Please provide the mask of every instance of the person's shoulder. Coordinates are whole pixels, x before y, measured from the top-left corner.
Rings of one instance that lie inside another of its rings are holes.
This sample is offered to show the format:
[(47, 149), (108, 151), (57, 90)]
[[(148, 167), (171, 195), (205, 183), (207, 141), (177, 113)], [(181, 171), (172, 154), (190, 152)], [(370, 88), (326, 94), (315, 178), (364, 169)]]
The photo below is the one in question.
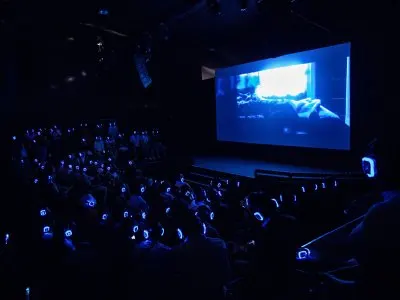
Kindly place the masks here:
[(207, 237), (207, 241), (212, 244), (216, 247), (223, 248), (223, 249), (227, 249), (227, 245), (226, 245), (225, 241), (219, 238), (211, 237)]

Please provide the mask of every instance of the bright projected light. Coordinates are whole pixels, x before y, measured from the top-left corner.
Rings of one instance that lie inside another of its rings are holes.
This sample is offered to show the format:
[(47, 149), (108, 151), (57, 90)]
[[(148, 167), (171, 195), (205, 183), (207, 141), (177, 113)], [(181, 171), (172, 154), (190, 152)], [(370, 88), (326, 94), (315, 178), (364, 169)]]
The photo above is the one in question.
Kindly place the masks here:
[(350, 150), (350, 127), (351, 121), (350, 106), (350, 43), (297, 53), (218, 70), (216, 76), (217, 135), (218, 141), (223, 141), (247, 143), (343, 150)]
[(284, 67), (262, 71), (258, 73), (260, 83), (255, 92), (260, 99), (264, 99), (275, 96), (279, 97), (283, 97), (288, 95), (295, 96), (306, 92), (308, 79), (306, 72), (310, 67), (310, 64), (303, 64), (286, 67)]

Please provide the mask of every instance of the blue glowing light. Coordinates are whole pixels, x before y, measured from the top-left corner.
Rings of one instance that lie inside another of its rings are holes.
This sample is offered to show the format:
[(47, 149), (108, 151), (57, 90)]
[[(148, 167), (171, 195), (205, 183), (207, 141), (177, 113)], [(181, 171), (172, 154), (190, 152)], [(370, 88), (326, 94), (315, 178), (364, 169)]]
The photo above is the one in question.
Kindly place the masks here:
[(50, 227), (49, 226), (45, 226), (43, 229), (43, 232), (46, 233), (50, 232)]
[(149, 233), (146, 229), (145, 231), (144, 229), (143, 234), (144, 239), (148, 239), (149, 237)]
[(87, 203), (89, 207), (95, 207), (96, 203), (95, 201), (91, 200), (90, 199)]
[(303, 193), (307, 192), (306, 191), (305, 187), (303, 185), (302, 188), (301, 188)]
[(375, 159), (368, 157), (363, 157), (362, 160), (362, 164), (363, 170), (366, 175), (368, 178), (372, 178), (376, 177), (377, 172), (376, 163)]
[(129, 165), (132, 166), (133, 164), (133, 162), (131, 161), (129, 161)]
[(125, 193), (126, 192), (126, 188), (124, 187), (122, 187), (121, 190), (122, 193)]
[(13, 136), (12, 139), (15, 140), (16, 140), (16, 136)]
[(161, 229), (160, 235), (163, 236), (164, 236), (165, 232), (165, 230), (162, 226)]
[(140, 190), (141, 193), (144, 193), (145, 191), (145, 187), (141, 187)]
[(10, 237), (11, 236), (7, 233), (5, 236), (5, 244), (7, 245)]
[(295, 195), (293, 195), (293, 201), (296, 202), (297, 202), (297, 196)]
[(166, 192), (169, 193), (170, 193), (171, 189), (170, 187), (167, 187)]
[(278, 208), (280, 207), (279, 203), (276, 199), (272, 198), (271, 201), (273, 201), (275, 204), (277, 209)]
[(38, 184), (39, 180), (38, 179), (34, 179), (34, 184)]
[(70, 230), (66, 230), (65, 233), (65, 237), (71, 237), (72, 235), (72, 231)]
[(299, 260), (303, 260), (309, 258), (311, 253), (309, 249), (307, 248), (302, 248), (302, 249), (298, 251), (297, 255), (297, 259)]
[(167, 215), (170, 211), (172, 209), (169, 207), (165, 209), (167, 210), (165, 211)]
[(78, 170), (81, 168), (78, 166), (75, 167), (77, 171)]
[(146, 219), (146, 213), (144, 212), (142, 212), (141, 217), (142, 215), (142, 219)]
[(240, 186), (240, 182), (238, 180), (237, 185), (238, 189)]
[(205, 223), (202, 224), (203, 228), (203, 235), (206, 235), (207, 231), (207, 227)]
[(214, 212), (211, 212), (210, 215), (210, 220), (214, 220), (215, 215)]
[(108, 218), (108, 213), (107, 215), (106, 213), (102, 215), (102, 220), (106, 221)]
[(181, 229), (178, 228), (177, 231), (178, 237), (181, 241), (183, 238), (184, 237), (182, 232)]
[(87, 167), (83, 168), (83, 172), (87, 172), (87, 168), (85, 168)]
[(47, 213), (45, 209), (41, 209), (43, 210), (40, 210), (40, 216), (44, 217), (45, 215), (46, 217)]
[(325, 189), (326, 188), (326, 184), (323, 182), (322, 184), (322, 188)]
[(124, 218), (128, 218), (129, 214), (126, 210), (123, 214), (123, 216)]
[(68, 167), (71, 171), (72, 169), (72, 165), (68, 165)]
[(318, 189), (318, 184), (314, 184), (314, 190), (317, 191)]
[(110, 163), (112, 159), (110, 158), (108, 158), (108, 160)]
[(279, 198), (280, 202), (283, 202), (283, 197), (281, 193)]
[(108, 165), (107, 170), (110, 171), (111, 167), (110, 168)]
[(133, 228), (133, 232), (135, 233), (138, 232), (139, 228), (138, 224), (137, 226), (136, 224)]
[(259, 221), (263, 221), (264, 219), (263, 215), (259, 212), (255, 212), (254, 214), (255, 218)]

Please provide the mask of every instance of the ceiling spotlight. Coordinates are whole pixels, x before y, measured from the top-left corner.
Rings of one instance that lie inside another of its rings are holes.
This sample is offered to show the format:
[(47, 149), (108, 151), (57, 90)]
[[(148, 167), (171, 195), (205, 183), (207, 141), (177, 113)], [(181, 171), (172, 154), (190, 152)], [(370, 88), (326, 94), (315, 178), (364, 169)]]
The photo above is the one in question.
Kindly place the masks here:
[(248, 0), (240, 0), (241, 2), (241, 11), (243, 12), (247, 11), (248, 5)]
[(107, 16), (109, 13), (110, 12), (106, 9), (100, 9), (98, 14), (100, 15)]
[(75, 77), (73, 76), (67, 76), (65, 79), (66, 82), (69, 83), (74, 82), (75, 81)]

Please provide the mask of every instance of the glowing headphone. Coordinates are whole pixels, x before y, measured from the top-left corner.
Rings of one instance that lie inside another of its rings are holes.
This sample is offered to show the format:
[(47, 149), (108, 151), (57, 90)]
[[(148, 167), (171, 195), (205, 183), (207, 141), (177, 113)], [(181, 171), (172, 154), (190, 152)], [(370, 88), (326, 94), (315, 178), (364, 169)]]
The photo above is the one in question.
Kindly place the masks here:
[(68, 238), (72, 236), (72, 231), (70, 230), (66, 230), (64, 233), (65, 237)]
[(302, 260), (307, 259), (310, 255), (311, 253), (309, 249), (307, 248), (300, 248), (302, 249), (297, 252), (297, 257), (296, 257), (298, 260)]
[(133, 228), (133, 232), (136, 233), (139, 231), (139, 226), (137, 225), (136, 224)]
[(170, 207), (167, 207), (165, 213), (168, 215), (171, 209)]
[(124, 211), (123, 216), (124, 218), (128, 218), (129, 216), (129, 212), (128, 211)]
[(102, 220), (105, 221), (108, 219), (108, 214), (106, 213), (105, 212), (102, 216)]
[(172, 188), (168, 187), (167, 186), (166, 193), (170, 193), (171, 189)]
[(211, 212), (209, 216), (211, 221), (214, 220), (215, 215), (214, 212)]
[(50, 226), (44, 226), (43, 229), (43, 233), (49, 233), (51, 229), (50, 230)]
[(203, 235), (206, 235), (207, 231), (207, 227), (205, 223), (202, 223), (203, 229)]
[(275, 204), (277, 209), (278, 208), (280, 207), (279, 203), (276, 199), (272, 198), (271, 201), (273, 201)]
[(149, 234), (148, 230), (144, 230), (143, 233), (144, 240), (145, 238), (146, 240), (149, 238)]
[(85, 166), (83, 169), (83, 172), (86, 172), (87, 170), (87, 168)]
[(261, 222), (264, 221), (264, 216), (259, 212), (254, 212), (254, 214), (253, 214), (257, 220)]
[(177, 234), (179, 239), (182, 240), (184, 237), (183, 233), (179, 227), (177, 230)]
[(376, 159), (372, 156), (366, 156), (362, 158), (362, 168), (365, 175), (369, 178), (374, 178), (376, 177), (378, 173)]
[(126, 192), (126, 188), (124, 187), (122, 187), (121, 190), (122, 193), (125, 193)]
[(162, 226), (160, 230), (160, 235), (161, 237), (164, 236), (165, 232), (165, 230)]
[(40, 216), (43, 217), (47, 215), (47, 213), (46, 209), (42, 209), (41, 211), (40, 209)]
[(145, 221), (147, 214), (146, 216), (146, 212), (142, 212), (141, 216), (143, 220), (144, 219)]
[(144, 193), (146, 189), (144, 185), (141, 185), (140, 190), (141, 193)]

